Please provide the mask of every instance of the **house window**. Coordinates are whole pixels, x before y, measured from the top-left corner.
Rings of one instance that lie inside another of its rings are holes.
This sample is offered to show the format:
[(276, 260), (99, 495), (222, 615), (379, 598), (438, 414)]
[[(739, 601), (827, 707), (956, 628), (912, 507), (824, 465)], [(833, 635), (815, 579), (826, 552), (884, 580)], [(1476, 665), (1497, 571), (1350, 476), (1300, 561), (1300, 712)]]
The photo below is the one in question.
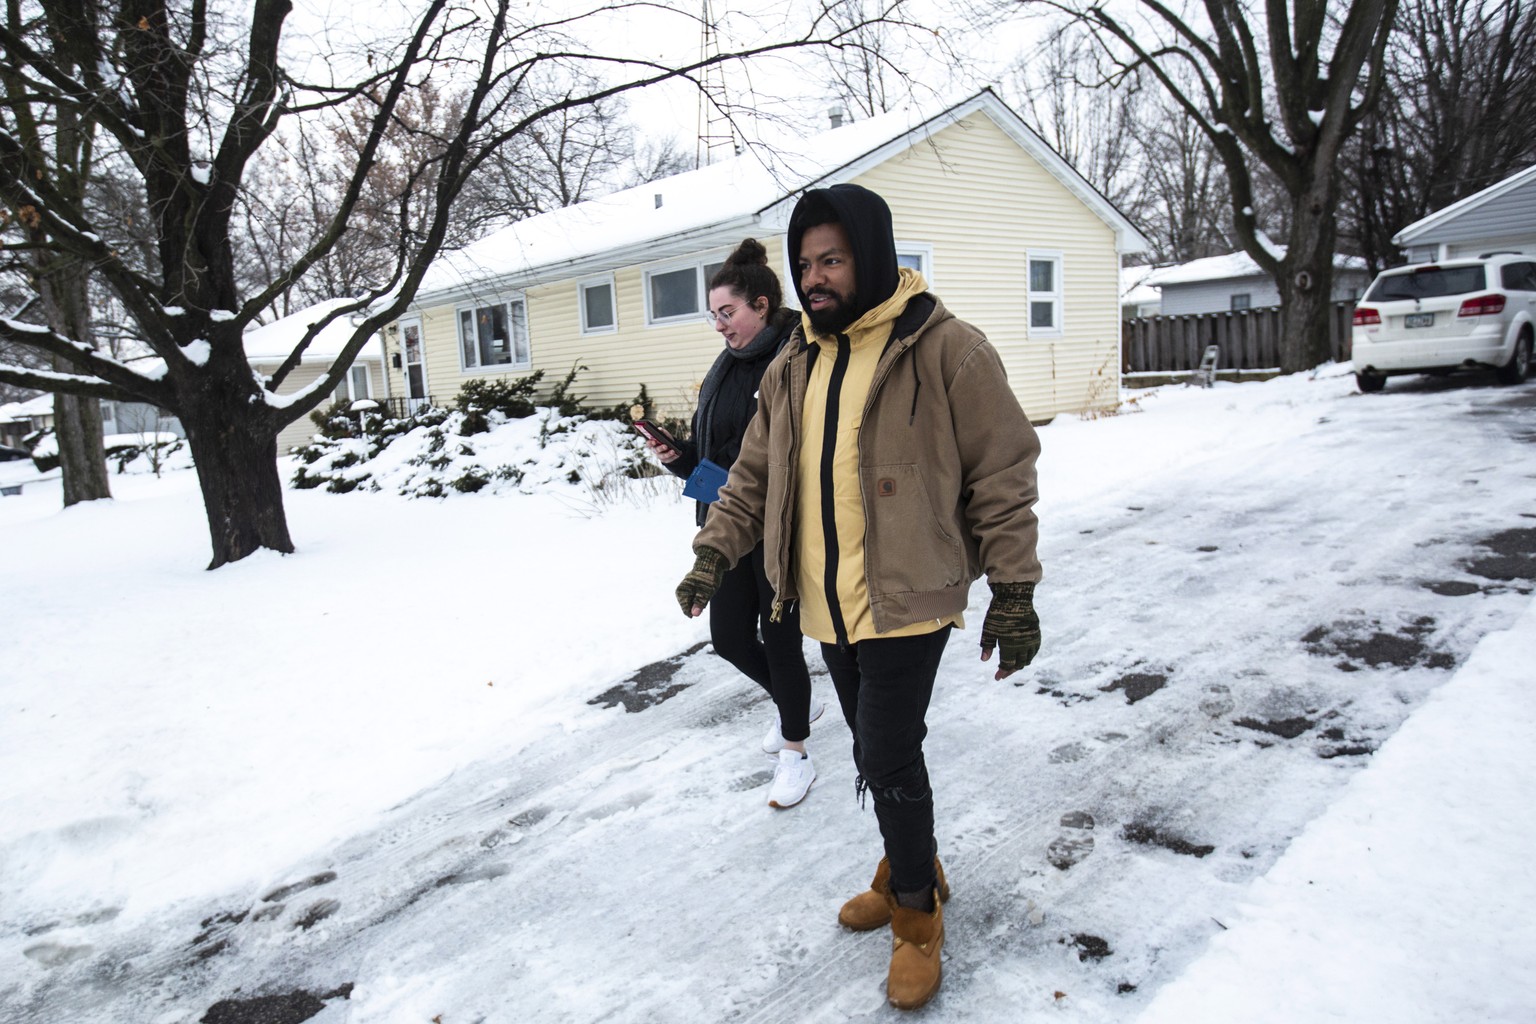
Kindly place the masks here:
[(578, 289), (582, 334), (613, 333), (617, 328), (617, 322), (614, 281), (610, 276), (604, 278), (582, 282)]
[(722, 266), (723, 262), (701, 262), (685, 266), (646, 272), (645, 279), (647, 325), (671, 323), (700, 316), (706, 307), (706, 295), (707, 283)]
[(461, 363), (463, 369), (506, 367), (527, 367), (532, 364), (527, 323), (526, 304), (521, 297), (500, 303), (458, 310)]
[(904, 242), (897, 241), (896, 246), (898, 266), (913, 269), (922, 275), (927, 283), (933, 285), (933, 246), (928, 243)]
[(333, 395), (333, 400), (344, 402), (371, 398), (371, 382), (367, 365), (354, 364), (339, 383)]
[(1058, 253), (1030, 252), (1027, 258), (1028, 271), (1027, 298), (1030, 334), (1038, 335), (1060, 334), (1062, 330), (1062, 256)]
[(1233, 311), (1245, 311), (1251, 309), (1251, 293), (1239, 293), (1231, 295), (1230, 300), (1230, 309)]

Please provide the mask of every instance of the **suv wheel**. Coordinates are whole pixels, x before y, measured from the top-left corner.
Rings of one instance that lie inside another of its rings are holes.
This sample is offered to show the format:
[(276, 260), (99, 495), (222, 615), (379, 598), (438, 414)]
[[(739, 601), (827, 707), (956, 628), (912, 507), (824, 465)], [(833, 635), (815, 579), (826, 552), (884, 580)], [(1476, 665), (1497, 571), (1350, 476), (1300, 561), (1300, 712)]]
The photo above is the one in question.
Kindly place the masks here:
[(1522, 333), (1508, 362), (1497, 370), (1498, 379), (1502, 384), (1513, 385), (1523, 382), (1529, 373), (1533, 346), (1531, 330), (1527, 327)]
[(1359, 391), (1363, 393), (1371, 393), (1381, 391), (1384, 386), (1386, 379), (1384, 375), (1368, 373), (1356, 373), (1355, 378)]

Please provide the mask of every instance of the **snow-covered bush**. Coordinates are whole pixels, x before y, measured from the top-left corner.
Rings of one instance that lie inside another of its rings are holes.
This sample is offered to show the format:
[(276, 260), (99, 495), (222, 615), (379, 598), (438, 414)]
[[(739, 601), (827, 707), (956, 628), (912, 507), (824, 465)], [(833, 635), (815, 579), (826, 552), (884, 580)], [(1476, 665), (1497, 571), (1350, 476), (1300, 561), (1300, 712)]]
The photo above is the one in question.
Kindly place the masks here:
[(528, 376), (516, 380), (496, 379), (470, 379), (463, 384), (456, 400), (457, 409), (464, 415), (459, 431), (465, 435), (483, 433), (490, 428), (490, 417), (498, 415), (504, 418), (527, 418), (535, 413), (535, 393), (545, 371), (539, 370)]
[[(297, 452), (299, 463), (291, 482), (298, 488), (324, 487), (337, 494), (355, 490), (390, 491), (408, 497), (445, 497), (455, 494), (565, 492), (594, 504), (605, 504), (630, 481), (643, 480), (661, 473), (627, 423), (579, 415), (563, 417), (555, 407), (536, 407), (532, 416), (512, 418), (497, 410), (443, 412), (439, 409), (413, 422), (387, 421), (364, 437), (318, 438)], [(482, 431), (466, 435), (463, 426), (471, 416), (484, 418)]]
[(108, 460), (119, 474), (138, 474), (151, 473), (157, 476), (169, 470), (189, 469), (193, 467), (189, 443), (184, 438), (178, 438), (171, 434), (163, 433), (156, 436), (147, 435), (141, 439), (128, 443), (119, 443), (108, 449)]
[[(102, 439), (106, 463), (119, 474), (151, 473), (158, 475), (168, 469), (188, 469), (193, 467), (188, 441), (169, 432), (108, 434)], [(59, 453), (56, 433), (51, 427), (28, 436), (25, 441), (39, 472), (47, 473), (59, 468)]]

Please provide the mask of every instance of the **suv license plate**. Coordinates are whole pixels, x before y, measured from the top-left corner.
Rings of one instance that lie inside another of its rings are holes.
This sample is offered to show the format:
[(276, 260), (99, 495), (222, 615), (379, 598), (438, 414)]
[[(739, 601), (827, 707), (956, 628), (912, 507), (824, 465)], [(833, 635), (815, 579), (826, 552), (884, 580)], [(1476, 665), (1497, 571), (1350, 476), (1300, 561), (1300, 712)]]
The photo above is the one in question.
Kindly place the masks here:
[(1416, 313), (1405, 315), (1404, 322), (1406, 328), (1419, 328), (1432, 326), (1434, 321), (1434, 313)]

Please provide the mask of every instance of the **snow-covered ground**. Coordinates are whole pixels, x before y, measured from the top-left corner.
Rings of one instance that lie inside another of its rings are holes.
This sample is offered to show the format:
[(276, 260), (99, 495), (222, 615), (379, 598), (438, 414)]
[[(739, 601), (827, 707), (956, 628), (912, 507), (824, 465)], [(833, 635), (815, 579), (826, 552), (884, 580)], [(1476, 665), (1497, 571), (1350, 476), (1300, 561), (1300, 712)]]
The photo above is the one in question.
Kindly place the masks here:
[[(780, 813), (764, 804), (770, 766), (756, 747), (772, 709), (707, 650), (704, 624), (679, 615), (670, 591), (689, 564), (692, 508), (652, 485), (619, 502), (574, 485), (416, 501), (386, 493), (289, 492), (296, 556), (261, 554), (212, 573), (194, 474), (113, 476), (114, 501), (59, 510), (58, 482), (10, 462), (0, 483), (25, 482), (0, 512), (0, 1022), (834, 1021), (899, 1017), (882, 1003), (886, 939), (838, 929), (837, 905), (866, 884), (880, 852), (872, 815), (854, 802), (846, 730), (833, 704), (809, 741), (821, 776), (803, 805)], [(944, 986), (927, 1020), (1526, 1022), (1536, 1018), (1536, 886), (1526, 862), (1536, 840), (1530, 651), (1536, 639), (1536, 384), (1502, 390), (1479, 378), (1394, 382), (1368, 397), (1338, 367), (1314, 377), (1143, 393), (1126, 416), (1046, 426), (1041, 467), (1044, 650), (1027, 672), (998, 684), (976, 657), (984, 584), (941, 667), (927, 741), (951, 900)]]

